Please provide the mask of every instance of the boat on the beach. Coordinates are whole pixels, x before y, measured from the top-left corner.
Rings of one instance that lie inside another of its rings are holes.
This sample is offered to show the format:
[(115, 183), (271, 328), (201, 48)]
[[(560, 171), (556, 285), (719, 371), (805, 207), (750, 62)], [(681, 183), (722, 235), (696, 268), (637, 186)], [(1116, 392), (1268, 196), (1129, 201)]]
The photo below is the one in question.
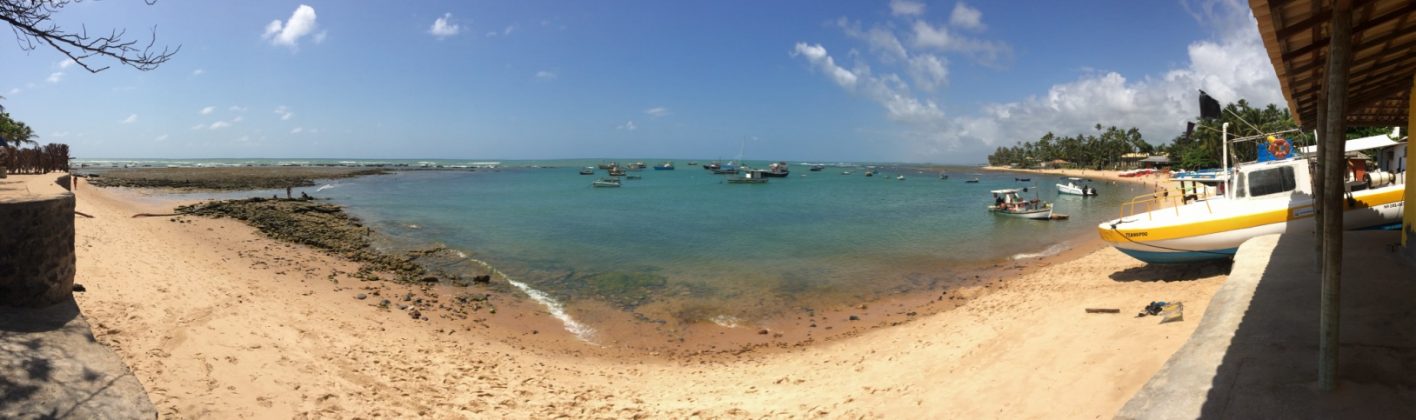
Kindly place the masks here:
[(1077, 195), (1085, 197), (1092, 197), (1097, 195), (1095, 188), (1088, 185), (1078, 185), (1077, 183), (1069, 181), (1067, 184), (1056, 184), (1059, 194), (1066, 194)]
[(596, 168), (594, 167), (586, 167), (579, 170), (579, 174), (582, 175), (593, 175), (595, 172)]
[(1000, 215), (1030, 219), (1051, 219), (1053, 213), (1052, 204), (1044, 202), (1039, 199), (1026, 200), (1019, 195), (1021, 189), (1002, 189), (990, 191), (995, 199), (995, 204), (988, 207), (989, 212)]
[[(1250, 162), (1217, 171), (1180, 172), (1172, 180), (1182, 183), (1178, 194), (1160, 193), (1138, 197), (1123, 205), (1120, 218), (1101, 223), (1098, 228), (1101, 238), (1124, 253), (1147, 263), (1178, 263), (1231, 258), (1243, 242), (1256, 236), (1313, 228), (1314, 222), (1311, 164), (1315, 157), (1309, 151), (1296, 149), (1285, 139), (1274, 136), (1280, 133), (1224, 141), (1228, 143), (1258, 140), (1259, 148), (1270, 153), (1270, 159)], [(1346, 186), (1342, 225), (1348, 230), (1383, 229), (1399, 225), (1404, 204), (1405, 144), (1384, 135), (1346, 141)]]
[(777, 162), (769, 165), (768, 169), (762, 172), (762, 175), (768, 177), (788, 177), (790, 173), (788, 166), (786, 162)]
[(654, 170), (673, 170), (675, 169), (674, 165), (672, 161), (668, 162), (661, 164), (654, 167)]
[(592, 186), (596, 188), (617, 188), (621, 186), (621, 182), (619, 178), (613, 177), (603, 178), (596, 180), (592, 182)]

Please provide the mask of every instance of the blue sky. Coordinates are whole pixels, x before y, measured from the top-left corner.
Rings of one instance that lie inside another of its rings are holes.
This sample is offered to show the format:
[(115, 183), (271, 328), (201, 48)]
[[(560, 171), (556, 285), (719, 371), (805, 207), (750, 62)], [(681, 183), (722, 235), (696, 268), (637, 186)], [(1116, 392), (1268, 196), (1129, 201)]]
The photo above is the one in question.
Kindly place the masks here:
[(52, 50), (0, 46), (0, 92), (11, 114), (35, 127), (42, 141), (70, 143), (79, 157), (295, 157), (523, 159), (595, 157), (731, 158), (745, 142), (748, 159), (977, 163), (995, 147), (1038, 138), (1043, 132), (1078, 133), (1096, 124), (1139, 126), (1150, 141), (1169, 141), (1195, 113), (1194, 91), (1203, 88), (1225, 101), (1282, 102), (1277, 83), (1245, 3), (1233, 1), (943, 2), (890, 1), (562, 2), (393, 2), (335, 1), (161, 2), (114, 1), (75, 4), (59, 13), (59, 24), (90, 29), (124, 28), (140, 39), (155, 25), (159, 43), (181, 44), (181, 52), (156, 71), (142, 72), (119, 66), (91, 75)]

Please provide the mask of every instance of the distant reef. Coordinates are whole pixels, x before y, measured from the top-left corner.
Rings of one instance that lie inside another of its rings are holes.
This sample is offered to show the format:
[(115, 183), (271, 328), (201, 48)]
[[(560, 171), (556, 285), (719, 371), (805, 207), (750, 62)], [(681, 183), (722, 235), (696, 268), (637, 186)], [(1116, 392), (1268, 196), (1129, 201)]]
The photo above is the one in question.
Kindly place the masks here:
[(313, 187), (315, 179), (333, 179), (390, 173), (386, 169), (370, 168), (317, 167), (226, 167), (221, 168), (135, 168), (92, 171), (86, 174), (90, 183), (97, 186), (110, 187), (166, 188), (188, 190), (230, 190), (281, 189), (289, 187)]

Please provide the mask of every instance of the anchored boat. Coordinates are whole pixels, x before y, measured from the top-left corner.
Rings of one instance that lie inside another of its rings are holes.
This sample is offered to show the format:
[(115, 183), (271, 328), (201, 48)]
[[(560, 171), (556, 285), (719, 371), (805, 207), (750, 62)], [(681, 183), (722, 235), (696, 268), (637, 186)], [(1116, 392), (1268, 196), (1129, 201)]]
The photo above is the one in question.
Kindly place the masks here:
[(592, 182), (592, 186), (596, 188), (617, 188), (621, 186), (621, 182), (619, 178), (612, 177), (608, 178), (603, 178), (596, 180)]
[(1059, 194), (1066, 194), (1077, 195), (1085, 197), (1092, 197), (1097, 195), (1097, 192), (1095, 188), (1089, 185), (1079, 185), (1075, 182), (1081, 179), (1075, 178), (1074, 179), (1065, 184), (1056, 184)]
[(1039, 199), (1028, 200), (1023, 198), (1019, 195), (1020, 189), (1002, 189), (991, 191), (995, 199), (995, 204), (988, 207), (989, 211), (995, 214), (1007, 216), (1031, 219), (1051, 219), (1053, 213), (1052, 204), (1044, 202)]
[[(1286, 132), (1225, 141), (1225, 143), (1259, 140), (1259, 161), (1241, 164), (1232, 170), (1180, 173), (1173, 179), (1182, 183), (1178, 194), (1155, 194), (1138, 197), (1123, 205), (1120, 218), (1102, 223), (1098, 227), (1101, 238), (1124, 253), (1148, 263), (1178, 263), (1231, 258), (1244, 241), (1260, 235), (1313, 229), (1314, 221), (1311, 164), (1314, 157), (1310, 150), (1296, 150), (1288, 140), (1276, 136)], [(1405, 147), (1388, 136), (1380, 135), (1346, 142), (1347, 171), (1343, 212), (1345, 230), (1382, 229), (1400, 223), (1405, 193)]]

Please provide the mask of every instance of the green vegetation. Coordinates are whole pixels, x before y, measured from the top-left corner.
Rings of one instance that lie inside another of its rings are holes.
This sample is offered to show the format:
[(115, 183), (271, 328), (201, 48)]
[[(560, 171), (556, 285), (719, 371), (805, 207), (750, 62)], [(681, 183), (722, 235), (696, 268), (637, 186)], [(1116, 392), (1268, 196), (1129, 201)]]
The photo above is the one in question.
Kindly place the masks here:
[[(1176, 167), (1191, 169), (1219, 167), (1221, 156), (1221, 126), (1228, 121), (1230, 138), (1280, 131), (1297, 127), (1288, 110), (1271, 104), (1263, 108), (1251, 107), (1244, 99), (1226, 106), (1221, 119), (1199, 119), (1192, 133), (1180, 133), (1167, 144), (1155, 145), (1144, 139), (1135, 127), (1125, 130), (1112, 126), (1103, 130), (1101, 124), (1095, 125), (1099, 134), (1079, 134), (1073, 137), (1057, 136), (1049, 131), (1036, 142), (1027, 142), (1011, 147), (1000, 147), (987, 157), (990, 165), (1012, 165), (1020, 167), (1033, 167), (1059, 159), (1067, 161), (1069, 166), (1097, 169), (1114, 169), (1122, 166), (1122, 156), (1130, 153), (1167, 154)], [(1250, 161), (1256, 158), (1254, 147), (1235, 147), (1230, 151), (1238, 161)], [(1285, 136), (1299, 145), (1313, 144), (1311, 133), (1291, 133)]]

